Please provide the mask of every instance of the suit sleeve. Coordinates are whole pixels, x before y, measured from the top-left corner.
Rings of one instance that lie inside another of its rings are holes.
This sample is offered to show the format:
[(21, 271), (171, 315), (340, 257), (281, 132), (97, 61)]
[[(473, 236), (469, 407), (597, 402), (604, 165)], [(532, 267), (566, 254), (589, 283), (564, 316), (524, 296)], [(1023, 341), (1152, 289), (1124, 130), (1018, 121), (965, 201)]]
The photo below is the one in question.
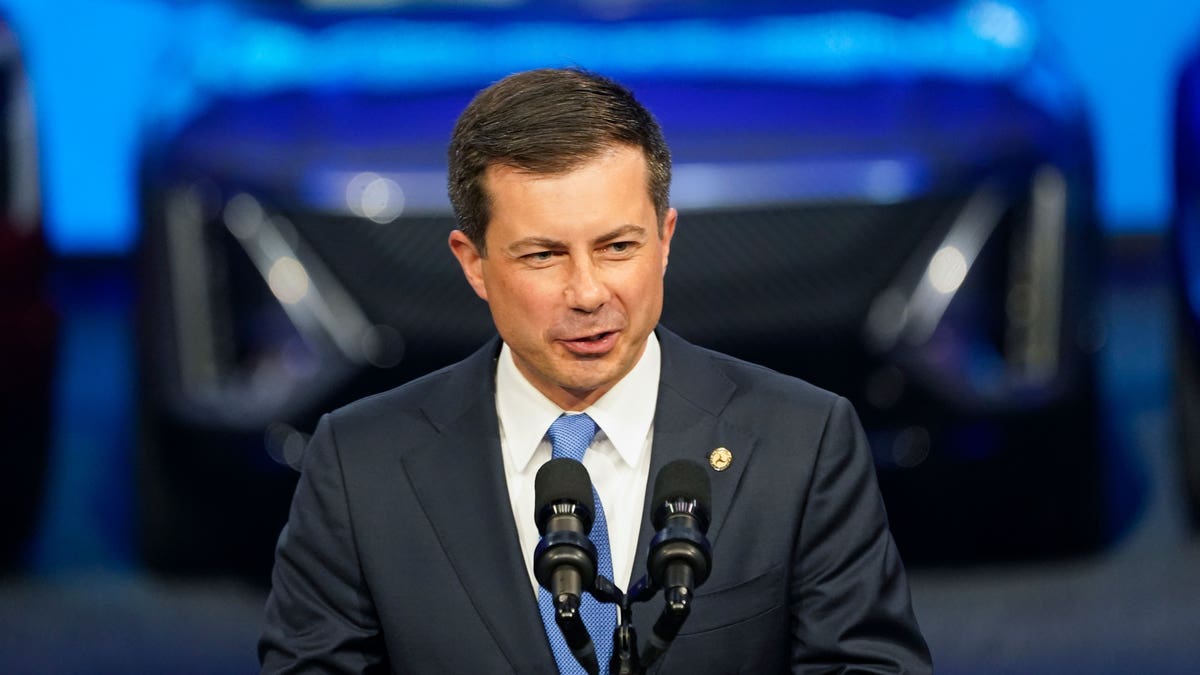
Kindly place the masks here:
[(823, 434), (793, 556), (791, 591), (793, 673), (931, 673), (931, 657), (914, 616), (906, 575), (888, 526), (867, 440), (851, 404), (841, 397), (834, 403)]
[(263, 673), (321, 672), (326, 673), (367, 673), (386, 672), (387, 666), (377, 615), (363, 578), (356, 549), (343, 472), (330, 416), (323, 416), (304, 455), (301, 475), (290, 510), (289, 519), (277, 543), (271, 590), (266, 606), (265, 627), (257, 648)]

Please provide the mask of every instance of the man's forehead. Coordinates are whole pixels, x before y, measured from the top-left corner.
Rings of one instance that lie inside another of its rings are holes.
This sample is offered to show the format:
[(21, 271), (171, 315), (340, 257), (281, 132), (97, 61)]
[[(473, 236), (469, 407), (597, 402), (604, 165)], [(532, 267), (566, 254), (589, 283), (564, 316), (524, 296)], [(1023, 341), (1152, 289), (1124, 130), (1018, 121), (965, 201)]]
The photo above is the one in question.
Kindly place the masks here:
[(523, 162), (513, 158), (500, 158), (487, 162), (483, 172), (483, 178), (485, 186), (488, 178), (498, 174), (505, 174), (524, 177), (531, 179), (551, 179), (561, 177), (577, 171), (586, 166), (616, 154), (622, 154), (632, 151), (637, 153), (641, 160), (640, 165), (648, 171), (648, 161), (642, 148), (636, 145), (621, 143), (611, 143), (600, 146), (593, 151), (580, 154), (576, 156), (562, 158), (558, 161), (542, 163), (536, 162)]

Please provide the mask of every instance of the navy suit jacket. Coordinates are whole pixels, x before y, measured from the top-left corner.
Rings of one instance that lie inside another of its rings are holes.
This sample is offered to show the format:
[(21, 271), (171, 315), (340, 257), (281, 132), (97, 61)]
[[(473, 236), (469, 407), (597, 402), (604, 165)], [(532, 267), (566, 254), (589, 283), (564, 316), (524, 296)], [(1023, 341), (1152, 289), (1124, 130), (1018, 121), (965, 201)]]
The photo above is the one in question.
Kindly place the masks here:
[[(500, 341), (494, 340), (468, 359), (398, 388), (355, 403), (322, 418), (307, 450), (287, 525), (280, 537), (259, 652), (264, 672), (524, 673), (549, 675), (556, 670), (518, 542), (504, 476), (494, 400), (494, 371)], [(850, 403), (803, 381), (694, 346), (660, 327), (662, 366), (654, 427), (651, 478), (672, 459), (689, 458), (706, 466), (712, 449), (728, 447), (734, 459), (726, 471), (711, 471), (713, 569), (678, 637), (652, 673), (929, 672), (931, 659), (913, 614), (904, 571), (888, 528), (867, 443)], [(636, 630), (644, 642), (663, 604), (659, 599), (634, 607)], [(633, 578), (642, 576), (652, 529), (648, 494)]]

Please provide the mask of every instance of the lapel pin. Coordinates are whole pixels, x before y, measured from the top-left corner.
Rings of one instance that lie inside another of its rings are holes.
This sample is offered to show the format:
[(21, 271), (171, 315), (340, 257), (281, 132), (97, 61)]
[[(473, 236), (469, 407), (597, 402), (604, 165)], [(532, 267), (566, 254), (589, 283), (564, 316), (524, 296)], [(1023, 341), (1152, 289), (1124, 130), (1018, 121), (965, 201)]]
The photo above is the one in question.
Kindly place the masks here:
[(731, 465), (733, 458), (732, 454), (726, 447), (719, 447), (711, 452), (709, 456), (709, 462), (711, 467), (718, 472), (723, 471)]

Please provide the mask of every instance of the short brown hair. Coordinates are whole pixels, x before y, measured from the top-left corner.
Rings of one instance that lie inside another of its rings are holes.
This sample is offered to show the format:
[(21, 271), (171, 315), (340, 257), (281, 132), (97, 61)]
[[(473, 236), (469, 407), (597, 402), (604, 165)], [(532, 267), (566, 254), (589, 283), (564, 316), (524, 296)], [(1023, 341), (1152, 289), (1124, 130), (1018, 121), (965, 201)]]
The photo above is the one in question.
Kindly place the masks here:
[(613, 80), (579, 69), (536, 69), (508, 76), (480, 92), (463, 111), (455, 125), (448, 152), (448, 193), (460, 228), (482, 254), (486, 256), (485, 237), (490, 215), (490, 200), (482, 180), (488, 167), (499, 163), (536, 174), (551, 175), (570, 172), (615, 144), (642, 148), (648, 167), (648, 190), (661, 226), (668, 208), (671, 173), (670, 154), (657, 121), (626, 88)]

